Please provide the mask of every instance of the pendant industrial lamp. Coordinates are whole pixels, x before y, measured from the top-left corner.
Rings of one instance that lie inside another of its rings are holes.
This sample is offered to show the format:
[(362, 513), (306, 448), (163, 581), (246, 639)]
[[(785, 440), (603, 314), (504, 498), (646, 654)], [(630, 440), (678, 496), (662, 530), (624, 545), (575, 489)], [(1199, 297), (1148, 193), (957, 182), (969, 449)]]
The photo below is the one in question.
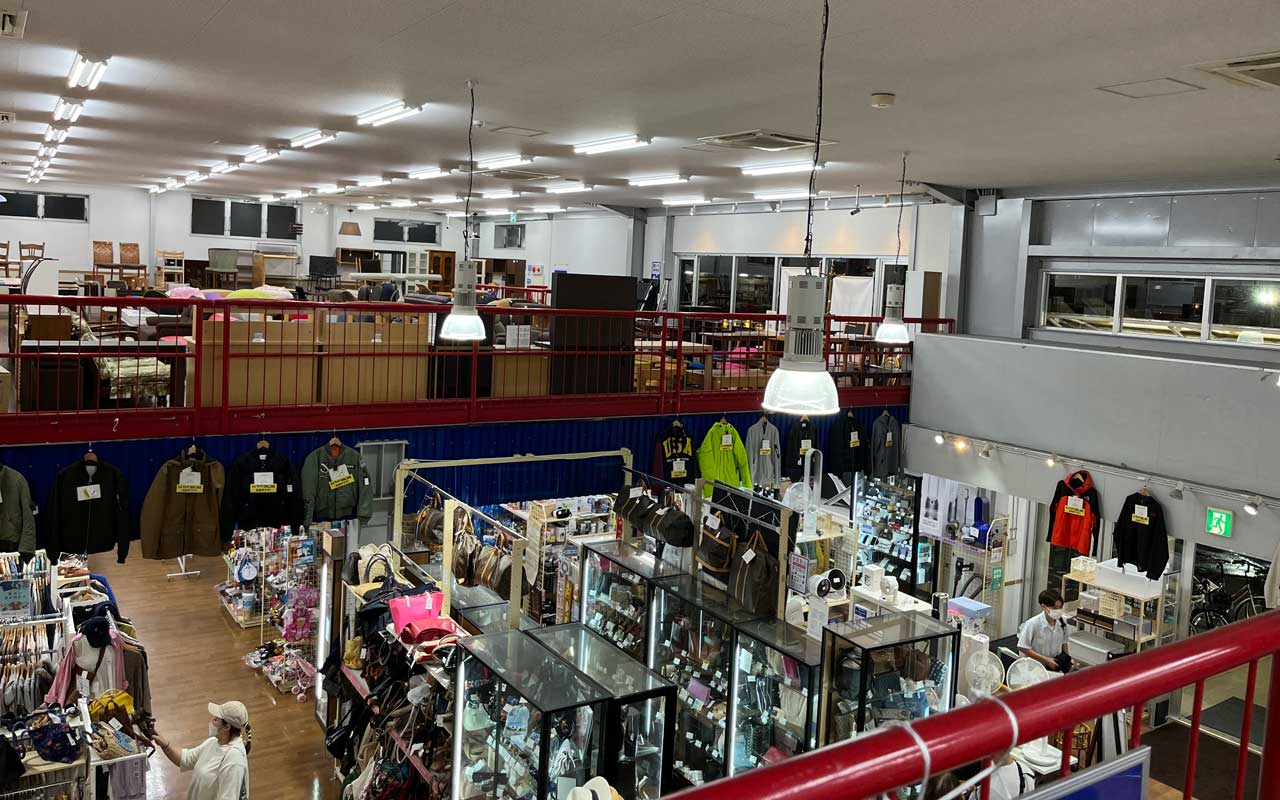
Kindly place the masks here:
[[(765, 389), (762, 406), (767, 411), (792, 415), (830, 415), (839, 412), (839, 400), (835, 382), (826, 369), (825, 347), (826, 278), (821, 275), (813, 275), (806, 266), (806, 274), (789, 277), (784, 351), (778, 367), (770, 377)], [(807, 260), (812, 254), (814, 203), (822, 137), (823, 79), (830, 4), (824, 0), (820, 45), (815, 144), (807, 202), (806, 232), (804, 254)]]
[(459, 265), (455, 272), (455, 283), (452, 295), (452, 308), (443, 323), (440, 333), (441, 339), (454, 342), (481, 341), (485, 339), (485, 328), (476, 308), (476, 289), (478, 261), (466, 260)]

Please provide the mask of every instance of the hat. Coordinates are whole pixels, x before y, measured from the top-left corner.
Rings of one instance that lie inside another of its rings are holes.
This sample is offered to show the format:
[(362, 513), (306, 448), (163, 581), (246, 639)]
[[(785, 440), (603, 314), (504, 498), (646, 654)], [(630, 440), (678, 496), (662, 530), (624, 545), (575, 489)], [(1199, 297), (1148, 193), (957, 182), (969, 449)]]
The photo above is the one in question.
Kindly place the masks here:
[(248, 714), (247, 709), (243, 703), (238, 701), (230, 701), (220, 704), (208, 703), (208, 711), (210, 715), (226, 722), (236, 729), (243, 730), (248, 723)]
[(570, 791), (567, 796), (566, 800), (611, 800), (616, 794), (604, 777), (596, 776), (583, 785)]

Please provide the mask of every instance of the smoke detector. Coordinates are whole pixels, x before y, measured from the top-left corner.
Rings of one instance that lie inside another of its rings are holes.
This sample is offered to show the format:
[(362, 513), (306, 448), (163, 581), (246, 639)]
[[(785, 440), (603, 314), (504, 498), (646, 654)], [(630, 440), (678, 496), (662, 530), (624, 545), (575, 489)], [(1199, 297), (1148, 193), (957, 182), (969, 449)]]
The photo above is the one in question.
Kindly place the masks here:
[(883, 109), (893, 107), (896, 102), (896, 96), (894, 93), (882, 92), (871, 93), (870, 99), (871, 107), (879, 109)]

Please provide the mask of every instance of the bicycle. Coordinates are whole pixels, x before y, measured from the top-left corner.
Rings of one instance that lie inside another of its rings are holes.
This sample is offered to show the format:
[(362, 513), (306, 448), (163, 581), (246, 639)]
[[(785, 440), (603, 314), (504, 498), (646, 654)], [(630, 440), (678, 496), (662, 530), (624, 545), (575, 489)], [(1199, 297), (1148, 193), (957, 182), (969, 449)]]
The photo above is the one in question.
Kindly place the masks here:
[(1193, 576), (1192, 604), (1190, 622), (1190, 631), (1192, 635), (1203, 633), (1229, 624), (1230, 620), (1219, 608), (1223, 603), (1225, 592), (1224, 588), (1207, 578)]

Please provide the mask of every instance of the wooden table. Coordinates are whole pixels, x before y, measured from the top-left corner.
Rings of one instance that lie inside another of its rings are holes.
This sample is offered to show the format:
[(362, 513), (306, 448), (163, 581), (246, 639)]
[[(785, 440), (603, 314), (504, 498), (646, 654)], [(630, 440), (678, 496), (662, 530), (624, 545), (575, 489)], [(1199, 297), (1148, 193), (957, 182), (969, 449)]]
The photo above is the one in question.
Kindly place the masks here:
[(441, 280), (441, 275), (433, 273), (413, 273), (354, 272), (349, 275), (350, 279), (359, 284), (372, 284), (384, 282), (397, 282), (405, 284), (414, 283), (424, 283)]

